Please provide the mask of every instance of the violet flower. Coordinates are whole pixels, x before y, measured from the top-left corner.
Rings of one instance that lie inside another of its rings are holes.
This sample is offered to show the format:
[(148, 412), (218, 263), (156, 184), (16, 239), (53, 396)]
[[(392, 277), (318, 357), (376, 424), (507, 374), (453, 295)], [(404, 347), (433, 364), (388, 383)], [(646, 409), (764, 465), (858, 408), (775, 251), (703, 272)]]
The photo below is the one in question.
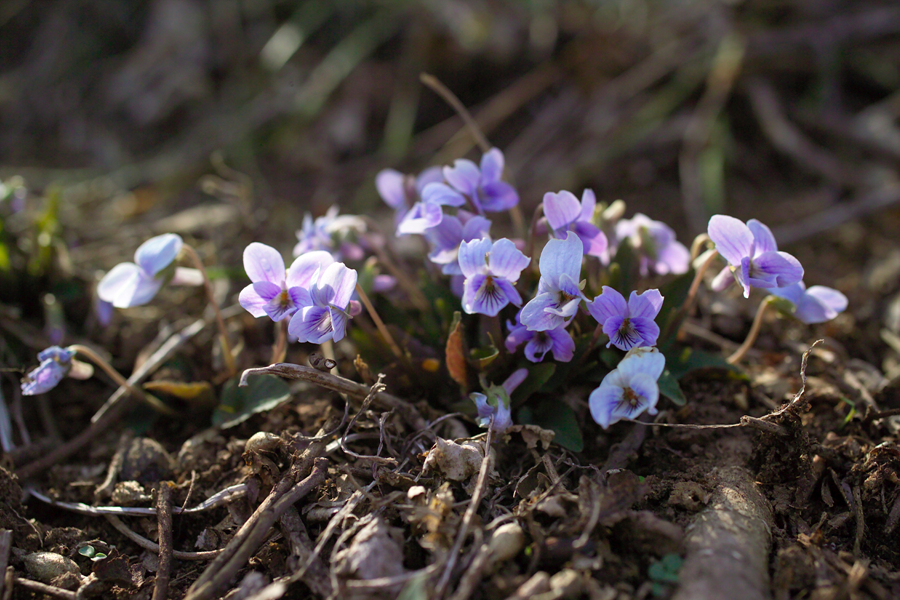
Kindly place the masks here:
[(559, 362), (568, 362), (572, 360), (575, 349), (575, 342), (564, 327), (542, 331), (532, 331), (520, 323), (518, 315), (515, 324), (511, 321), (506, 324), (510, 331), (505, 341), (505, 346), (508, 352), (512, 353), (525, 342), (524, 352), (527, 359), (535, 364), (542, 361), (547, 352), (552, 352), (554, 359)]
[(813, 286), (807, 289), (803, 281), (799, 282), (782, 288), (769, 289), (769, 293), (786, 300), (793, 305), (792, 315), (805, 324), (814, 324), (829, 321), (845, 310), (849, 304), (846, 296), (835, 289), (823, 286)]
[(460, 210), (456, 216), (445, 216), (438, 225), (426, 231), (426, 237), (434, 247), (427, 257), (434, 263), (441, 266), (442, 273), (446, 275), (462, 275), (458, 260), (459, 248), (461, 243), (488, 237), (491, 222), (485, 218)]
[(436, 202), (443, 205), (463, 206), (468, 200), (479, 215), (485, 212), (498, 212), (510, 209), (518, 204), (518, 194), (511, 185), (501, 180), (505, 161), (502, 152), (496, 148), (492, 148), (482, 156), (480, 168), (467, 159), (457, 159), (452, 167), (443, 167), (443, 174), (447, 183), (432, 183), (425, 186), (422, 192), (423, 201)]
[(355, 290), (358, 276), (356, 271), (347, 267), (342, 263), (336, 262), (319, 269), (313, 277), (308, 294), (299, 299), (298, 308), (291, 318), (288, 327), (288, 333), (296, 338), (300, 342), (308, 342), (320, 344), (328, 340), (339, 341), (345, 336), (346, 323), (351, 311), (351, 298)]
[(118, 308), (127, 308), (145, 304), (151, 300), (165, 283), (173, 278), (176, 269), (170, 267), (183, 246), (183, 239), (176, 234), (168, 233), (148, 239), (136, 249), (134, 263), (128, 262), (118, 264), (105, 275), (98, 284), (97, 293), (100, 299), (109, 303)]
[(541, 275), (536, 296), (525, 305), (520, 314), (521, 323), (533, 331), (545, 331), (565, 327), (575, 315), (582, 300), (586, 300), (579, 283), (583, 256), (583, 244), (574, 232), (568, 231), (565, 240), (551, 239), (545, 246), (540, 256), (539, 265)]
[(463, 309), (469, 314), (478, 313), (493, 317), (509, 303), (519, 306), (523, 300), (514, 286), (518, 280), (522, 270), (529, 265), (530, 259), (519, 250), (511, 240), (504, 238), (492, 243), (490, 239), (485, 238), (461, 243), (459, 250), (459, 266), (465, 278), (462, 300)]
[(334, 263), (332, 255), (325, 251), (317, 251), (309, 252), (297, 258), (287, 271), (280, 252), (269, 246), (258, 242), (253, 242), (245, 248), (243, 255), (244, 268), (252, 283), (244, 288), (239, 295), (239, 304), (252, 315), (257, 318), (267, 315), (276, 322), (292, 316), (299, 308), (301, 304), (309, 301), (309, 287), (316, 273)]
[(663, 304), (663, 297), (657, 289), (646, 290), (641, 295), (632, 290), (627, 304), (622, 293), (608, 286), (603, 286), (602, 293), (587, 304), (588, 310), (602, 327), (602, 331), (609, 337), (607, 348), (611, 345), (626, 351), (638, 346), (655, 346), (660, 330), (655, 320)]
[(513, 424), (511, 416), (510, 397), (516, 388), (524, 381), (528, 374), (527, 369), (522, 368), (517, 370), (508, 377), (501, 386), (493, 385), (486, 389), (487, 394), (477, 392), (470, 394), (470, 398), (475, 402), (477, 413), (476, 422), (480, 427), (487, 428), (490, 424), (493, 416), (493, 430), (498, 433), (506, 430)]
[(782, 288), (798, 282), (803, 278), (803, 268), (795, 257), (787, 253), (778, 251), (775, 239), (768, 227), (753, 218), (745, 224), (736, 218), (724, 215), (715, 215), (709, 220), (708, 235), (715, 244), (717, 250), (729, 264), (717, 275), (712, 284), (713, 289), (720, 291), (726, 288), (730, 283), (729, 272), (743, 289), (745, 298), (749, 296), (750, 287), (768, 288)]
[(600, 385), (589, 395), (589, 407), (593, 419), (605, 429), (621, 419), (634, 419), (645, 411), (652, 415), (657, 414), (656, 406), (659, 396), (658, 380), (665, 367), (665, 357), (655, 348), (638, 347), (630, 351), (614, 370), (605, 376)]
[(688, 272), (690, 260), (690, 251), (682, 244), (676, 240), (675, 232), (668, 226), (662, 222), (653, 220), (638, 212), (633, 218), (619, 221), (616, 225), (616, 235), (619, 244), (628, 238), (639, 259), (640, 274), (645, 277), (651, 274), (662, 275), (673, 274), (678, 275)]
[(441, 182), (443, 178), (441, 167), (430, 167), (415, 177), (403, 174), (393, 169), (384, 169), (375, 176), (375, 185), (379, 195), (389, 207), (395, 210), (395, 223), (399, 224), (412, 205), (420, 199), (422, 191), (427, 184)]
[(28, 396), (45, 393), (58, 385), (60, 381), (68, 375), (72, 368), (75, 352), (58, 346), (52, 346), (38, 353), (38, 358), (41, 362), (39, 366), (29, 372), (23, 379), (21, 383), (22, 394)]
[(573, 231), (582, 241), (584, 254), (599, 257), (606, 256), (608, 245), (607, 237), (593, 222), (596, 200), (593, 190), (585, 189), (583, 193), (581, 203), (571, 192), (561, 191), (557, 193), (547, 192), (543, 198), (543, 211), (553, 237), (559, 239), (565, 239), (567, 231)]
[(305, 213), (301, 229), (296, 232), (298, 243), (294, 246), (292, 254), (297, 257), (309, 252), (320, 250), (330, 252), (335, 260), (361, 260), (365, 253), (359, 245), (344, 238), (348, 233), (365, 231), (365, 223), (361, 218), (351, 215), (339, 215), (339, 206), (333, 205), (324, 215), (314, 219), (310, 213)]

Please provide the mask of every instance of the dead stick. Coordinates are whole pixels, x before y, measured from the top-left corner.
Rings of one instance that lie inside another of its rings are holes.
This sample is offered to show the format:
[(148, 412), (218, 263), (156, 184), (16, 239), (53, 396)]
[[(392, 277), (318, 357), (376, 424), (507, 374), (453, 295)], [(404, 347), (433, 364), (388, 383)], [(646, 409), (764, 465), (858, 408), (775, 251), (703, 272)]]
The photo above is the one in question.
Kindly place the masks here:
[[(11, 547), (12, 537), (12, 531), (4, 529), (5, 530), (0, 530), (0, 572), (6, 574)], [(4, 596), (6, 592), (5, 580), (0, 580), (0, 599)]]
[[(138, 534), (132, 530), (122, 521), (117, 516), (110, 514), (103, 515), (114, 528), (140, 547), (155, 553), (159, 553), (159, 545), (156, 543)], [(190, 552), (173, 550), (172, 554), (175, 559), (187, 561), (201, 561), (212, 560), (222, 552), (222, 550), (216, 550), (196, 552)]]
[(157, 503), (158, 534), (159, 542), (158, 566), (154, 591), (151, 600), (166, 600), (171, 573), (173, 553), (172, 494), (172, 488), (168, 481), (162, 481), (158, 490)]
[(49, 585), (36, 581), (23, 578), (14, 575), (13, 578), (14, 583), (31, 590), (37, 592), (52, 596), (66, 600), (76, 600), (77, 596), (75, 592)]
[(214, 564), (210, 566), (204, 574), (211, 571), (214, 573), (200, 586), (192, 586), (184, 600), (211, 600), (217, 597), (222, 588), (228, 583), (247, 562), (264, 541), (269, 530), (284, 512), (307, 494), (324, 482), (327, 471), (327, 458), (316, 458), (312, 472), (308, 477), (296, 484), (263, 511), (255, 522), (253, 528), (236, 550), (220, 569), (213, 570)]
[(865, 523), (863, 505), (861, 496), (860, 485), (855, 485), (852, 491), (854, 503), (856, 526), (854, 542), (853, 548), (853, 552), (856, 557), (860, 557), (861, 553), (861, 546), (865, 531)]

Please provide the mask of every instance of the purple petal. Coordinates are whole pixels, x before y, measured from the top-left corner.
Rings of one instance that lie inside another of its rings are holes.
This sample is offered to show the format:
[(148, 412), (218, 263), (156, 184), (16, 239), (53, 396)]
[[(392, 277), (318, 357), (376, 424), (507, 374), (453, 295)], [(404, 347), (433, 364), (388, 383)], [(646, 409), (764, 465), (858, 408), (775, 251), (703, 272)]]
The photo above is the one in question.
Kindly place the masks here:
[(626, 376), (631, 377), (641, 373), (646, 374), (656, 381), (662, 373), (665, 367), (665, 356), (655, 348), (646, 348), (642, 347), (633, 350), (618, 364), (617, 369)]
[(728, 263), (735, 267), (741, 264), (741, 259), (750, 255), (753, 245), (754, 237), (748, 226), (738, 219), (724, 215), (715, 215), (709, 220), (708, 231), (709, 238), (716, 244), (716, 249)]
[(458, 256), (459, 264), (462, 274), (468, 278), (478, 274), (486, 274), (487, 268), (487, 257), (491, 251), (493, 245), (490, 239), (484, 238), (461, 243)]
[(510, 326), (510, 332), (505, 340), (505, 347), (508, 352), (513, 353), (523, 343), (530, 340), (535, 334), (534, 332), (530, 331), (524, 325)]
[(608, 248), (608, 241), (606, 235), (595, 226), (590, 223), (583, 221), (577, 221), (571, 225), (572, 230), (576, 233), (583, 243), (583, 250), (585, 255), (600, 257), (606, 256)]
[(443, 177), (442, 168), (438, 166), (434, 166), (425, 169), (417, 176), (415, 184), (416, 192), (421, 196), (422, 193), (427, 185), (431, 183), (439, 183), (443, 181)]
[(653, 346), (656, 344), (660, 331), (659, 327), (652, 318), (637, 318), (631, 317), (631, 325), (643, 341), (642, 345)]
[[(249, 285), (242, 289), (239, 295), (239, 304), (253, 316), (258, 318), (267, 314), (265, 308), (266, 306), (281, 290), (280, 286), (269, 282), (257, 282)], [(259, 292), (261, 291), (266, 295), (264, 296)], [(257, 286), (260, 286), (258, 290)]]
[(118, 308), (127, 308), (141, 305), (150, 301), (163, 285), (163, 281), (149, 276), (145, 271), (133, 263), (120, 263), (104, 276), (98, 285), (97, 291), (100, 299), (111, 303)]
[(331, 320), (333, 333), (331, 339), (335, 342), (337, 342), (344, 338), (346, 329), (346, 324), (348, 319), (345, 313), (330, 307), (329, 312)]
[(539, 261), (539, 266), (541, 274), (541, 282), (550, 289), (560, 290), (560, 280), (563, 274), (576, 281), (580, 279), (581, 267), (583, 256), (583, 244), (574, 232), (567, 232), (565, 240), (552, 239), (547, 243), (542, 251)]
[(313, 305), (321, 307), (333, 305), (341, 309), (346, 309), (357, 283), (357, 271), (348, 268), (342, 263), (332, 263), (319, 276), (310, 291), (311, 300)]
[(661, 275), (672, 274), (679, 275), (687, 272), (690, 265), (690, 252), (684, 245), (677, 241), (673, 241), (657, 250), (657, 261), (654, 268), (655, 272)]
[(555, 307), (558, 301), (558, 295), (553, 293), (543, 293), (538, 295), (527, 303), (522, 309), (520, 317), (522, 324), (532, 331), (544, 331), (560, 327), (566, 325), (566, 319), (560, 316), (547, 311), (547, 309)]
[(825, 322), (834, 318), (848, 307), (848, 301), (845, 295), (834, 289), (823, 286), (811, 286), (797, 304), (795, 315), (802, 323), (812, 324)]
[(482, 194), (479, 195), (482, 209), (488, 212), (499, 212), (511, 209), (518, 204), (519, 198), (515, 189), (508, 183), (501, 181), (496, 181), (483, 184), (481, 188)]
[(431, 183), (426, 185), (421, 195), (423, 202), (458, 207), (465, 205), (466, 201), (465, 197), (457, 190), (443, 183)]
[(581, 200), (581, 215), (579, 220), (587, 222), (592, 222), (596, 205), (596, 196), (592, 189), (586, 188), (583, 192)]
[(472, 162), (466, 159), (457, 159), (454, 163), (454, 167), (443, 167), (443, 173), (444, 177), (451, 186), (463, 194), (470, 196), (474, 194), (481, 180), (481, 174), (479, 168)]
[(176, 234), (169, 233), (151, 238), (139, 246), (135, 253), (135, 262), (150, 275), (155, 275), (171, 264), (181, 250), (183, 243), (182, 238)]
[(506, 391), (507, 395), (512, 395), (517, 388), (523, 383), (528, 376), (528, 370), (524, 368), (520, 368), (509, 375), (502, 385), (503, 389)]
[(747, 222), (747, 225), (754, 237), (754, 251), (756, 255), (766, 252), (777, 252), (777, 243), (770, 229), (756, 219), (752, 219)]
[(405, 176), (399, 172), (393, 169), (384, 169), (377, 174), (375, 178), (375, 185), (379, 195), (390, 207), (396, 210), (404, 208), (406, 203), (405, 184)]
[(752, 267), (749, 274), (751, 278), (761, 278), (767, 280), (774, 278), (775, 285), (770, 287), (784, 287), (798, 282), (802, 279), (804, 271), (798, 260), (791, 255), (784, 252), (765, 252), (753, 258)]
[(632, 291), (628, 302), (628, 313), (630, 317), (635, 318), (641, 317), (651, 320), (655, 319), (659, 312), (663, 304), (663, 297), (657, 289), (650, 289), (640, 294)]
[(587, 303), (588, 310), (598, 323), (603, 324), (613, 317), (624, 318), (628, 313), (628, 306), (623, 296), (616, 290), (608, 286), (603, 286), (601, 294), (595, 297), (593, 301)]
[(552, 352), (555, 360), (562, 362), (568, 362), (572, 360), (576, 346), (574, 341), (567, 331), (562, 327), (557, 329), (547, 330), (545, 333), (553, 342)]
[(331, 315), (327, 308), (317, 306), (303, 307), (295, 313), (289, 323), (288, 329), (289, 335), (295, 336), (300, 343), (309, 342), (319, 344), (332, 338), (333, 333)]
[(613, 420), (612, 416), (614, 408), (623, 401), (624, 394), (624, 382), (621, 373), (617, 370), (613, 370), (604, 378), (599, 387), (592, 392), (589, 397), (589, 406), (592, 418), (605, 429), (619, 419)]
[[(463, 226), (460, 220), (454, 216), (445, 215), (440, 224), (428, 230), (426, 234), (427, 239), (436, 247), (434, 253), (450, 249), (453, 249), (453, 259), (455, 259), (457, 247), (463, 239)], [(437, 261), (430, 255), (431, 260), (439, 264), (443, 264), (450, 261)]]
[(557, 231), (566, 227), (580, 217), (582, 207), (578, 200), (571, 192), (565, 191), (561, 191), (558, 193), (547, 192), (543, 198), (543, 211), (548, 223), (553, 231)]
[(489, 232), (491, 225), (491, 221), (481, 216), (476, 215), (468, 219), (464, 224), (462, 234), (462, 239), (465, 241), (469, 241), (475, 239), (479, 239), (483, 237), (489, 237)]
[(280, 286), (285, 279), (286, 273), (283, 259), (279, 252), (270, 246), (257, 242), (253, 242), (246, 247), (243, 253), (243, 262), (245, 271), (252, 282), (266, 281)]
[(502, 152), (497, 148), (492, 148), (483, 155), (480, 164), (482, 182), (490, 182), (499, 181), (502, 176), (505, 162)]
[(494, 283), (502, 292), (509, 303), (517, 307), (522, 306), (522, 299), (519, 293), (510, 281), (503, 279), (495, 278)]
[(488, 269), (494, 276), (502, 278), (514, 283), (518, 280), (522, 270), (526, 268), (530, 263), (530, 259), (517, 249), (514, 243), (506, 237), (493, 243), (489, 256), (488, 263)]
[(289, 268), (286, 275), (286, 284), (288, 288), (297, 287), (309, 288), (317, 271), (323, 270), (335, 262), (334, 257), (327, 251), (319, 250), (305, 253), (297, 257), (293, 262)]
[(728, 288), (735, 280), (735, 278), (731, 267), (725, 267), (715, 276), (710, 285), (710, 286), (713, 291), (720, 292)]
[(612, 345), (622, 350), (629, 350), (639, 344), (641, 340), (638, 334), (629, 321), (624, 318), (617, 316), (612, 316), (603, 323), (602, 329), (603, 333), (607, 335), (609, 339), (606, 348)]
[(443, 212), (440, 204), (430, 202), (417, 202), (405, 215), (398, 225), (397, 230), (397, 235), (414, 234), (422, 234), (430, 228), (438, 225), (443, 220)]
[(548, 335), (548, 331), (535, 332), (531, 340), (526, 344), (524, 353), (527, 359), (534, 363), (541, 362), (546, 354), (553, 348), (553, 339)]
[(21, 382), (21, 386), (22, 394), (28, 396), (42, 394), (56, 387), (59, 383), (70, 372), (72, 365), (71, 357), (68, 361), (60, 362), (52, 358), (45, 358), (38, 367), (29, 372)]
[(293, 302), (287, 290), (283, 290), (266, 304), (264, 308), (266, 314), (275, 322), (281, 321), (285, 318), (290, 317), (297, 310), (297, 306)]

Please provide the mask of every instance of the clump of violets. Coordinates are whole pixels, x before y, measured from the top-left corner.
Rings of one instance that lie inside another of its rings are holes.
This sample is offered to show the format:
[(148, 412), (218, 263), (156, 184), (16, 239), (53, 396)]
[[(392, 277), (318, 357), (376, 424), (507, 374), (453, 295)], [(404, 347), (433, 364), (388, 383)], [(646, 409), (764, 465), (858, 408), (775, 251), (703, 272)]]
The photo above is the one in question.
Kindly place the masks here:
[(335, 260), (359, 260), (363, 258), (364, 252), (363, 248), (348, 237), (353, 234), (365, 231), (365, 222), (357, 216), (339, 214), (339, 207), (335, 205), (330, 208), (325, 215), (314, 219), (309, 212), (304, 215), (301, 229), (296, 232), (298, 242), (293, 249), (293, 256), (298, 257), (306, 253), (319, 250), (331, 253)]
[(22, 394), (27, 396), (43, 394), (57, 386), (72, 370), (75, 351), (57, 346), (52, 346), (38, 353), (39, 366), (26, 374), (21, 383)]
[(822, 323), (833, 319), (847, 308), (848, 302), (846, 296), (837, 290), (824, 286), (815, 285), (807, 289), (803, 281), (788, 286), (769, 290), (770, 294), (778, 297), (790, 303), (790, 313), (797, 319), (806, 324)]
[[(169, 233), (151, 238), (139, 246), (134, 255), (135, 262), (127, 262), (118, 264), (105, 275), (98, 284), (97, 293), (101, 300), (110, 303), (117, 308), (127, 308), (146, 304), (157, 294), (164, 284), (172, 280), (176, 275), (174, 262), (183, 246), (183, 239), (176, 234)], [(191, 269), (178, 269), (181, 282), (198, 284), (202, 281), (188, 273)]]
[(516, 190), (509, 184), (501, 180), (505, 163), (504, 156), (498, 148), (492, 148), (482, 156), (480, 167), (466, 159), (457, 159), (452, 167), (444, 167), (442, 171), (446, 183), (433, 183), (425, 186), (422, 193), (423, 200), (454, 206), (462, 206), (467, 203), (479, 214), (509, 210), (518, 204), (519, 199)]
[(712, 284), (714, 290), (721, 291), (727, 288), (733, 278), (743, 289), (744, 297), (749, 297), (750, 288), (755, 287), (769, 289), (786, 287), (802, 280), (804, 270), (798, 260), (790, 254), (778, 251), (775, 239), (768, 227), (754, 219), (745, 223), (733, 217), (722, 215), (715, 215), (709, 221), (708, 234), (720, 255), (728, 262), (728, 266), (717, 275)]
[(627, 354), (613, 371), (606, 375), (600, 385), (589, 395), (589, 404), (590, 412), (594, 420), (605, 429), (622, 419), (634, 419), (645, 412), (652, 415), (657, 414), (656, 406), (659, 396), (658, 380), (665, 367), (665, 358), (656, 348), (636, 347)]
[(376, 174), (375, 183), (379, 195), (387, 205), (395, 211), (395, 223), (399, 223), (414, 204), (420, 201), (423, 188), (430, 183), (440, 183), (443, 179), (441, 167), (430, 167), (415, 177), (403, 174), (393, 169), (385, 169)]
[(351, 307), (351, 299), (356, 287), (358, 275), (356, 271), (347, 267), (343, 263), (335, 262), (322, 269), (318, 270), (312, 279), (308, 290), (301, 288), (298, 306), (288, 325), (288, 332), (299, 341), (320, 344), (328, 340), (339, 341), (344, 337), (347, 321), (357, 309)]
[(494, 242), (486, 238), (461, 243), (458, 258), (460, 270), (465, 278), (462, 300), (463, 309), (469, 314), (478, 313), (494, 317), (506, 306), (511, 303), (519, 307), (523, 301), (515, 286), (523, 269), (528, 266), (530, 259), (517, 249), (511, 240), (504, 238)]
[(627, 239), (634, 249), (638, 259), (641, 276), (674, 274), (679, 275), (687, 272), (690, 265), (690, 252), (685, 246), (676, 240), (675, 232), (665, 224), (651, 219), (645, 215), (637, 213), (633, 218), (619, 220), (616, 225), (616, 235), (619, 243)]
[(520, 345), (525, 344), (524, 352), (527, 359), (534, 363), (542, 362), (547, 352), (552, 352), (554, 360), (561, 362), (568, 362), (572, 360), (576, 346), (574, 341), (564, 326), (542, 331), (533, 331), (522, 325), (517, 314), (516, 323), (508, 322), (509, 333), (505, 341), (505, 346), (508, 352), (514, 353)]
[(539, 264), (541, 274), (536, 295), (521, 311), (520, 320), (530, 331), (545, 331), (567, 326), (575, 315), (581, 302), (586, 300), (579, 281), (583, 256), (583, 245), (576, 233), (568, 231), (564, 240), (553, 239), (548, 242), (541, 253)]
[(639, 294), (632, 290), (627, 304), (623, 295), (611, 287), (603, 286), (601, 294), (587, 304), (588, 310), (601, 326), (603, 332), (610, 338), (607, 347), (613, 345), (622, 350), (630, 350), (635, 347), (655, 345), (660, 332), (655, 320), (662, 306), (664, 300), (658, 289), (651, 289)]
[(439, 224), (425, 232), (426, 237), (432, 245), (432, 249), (428, 256), (431, 262), (441, 267), (441, 272), (446, 275), (463, 275), (458, 261), (460, 245), (464, 242), (468, 242), (489, 237), (491, 222), (485, 218), (460, 209), (456, 216), (445, 216)]
[(549, 192), (544, 195), (542, 204), (545, 217), (549, 226), (552, 237), (559, 239), (565, 239), (569, 231), (574, 232), (583, 243), (583, 254), (598, 257), (607, 256), (608, 242), (606, 235), (593, 223), (596, 200), (594, 192), (589, 189), (585, 189), (580, 202), (571, 192), (563, 191), (556, 193)]

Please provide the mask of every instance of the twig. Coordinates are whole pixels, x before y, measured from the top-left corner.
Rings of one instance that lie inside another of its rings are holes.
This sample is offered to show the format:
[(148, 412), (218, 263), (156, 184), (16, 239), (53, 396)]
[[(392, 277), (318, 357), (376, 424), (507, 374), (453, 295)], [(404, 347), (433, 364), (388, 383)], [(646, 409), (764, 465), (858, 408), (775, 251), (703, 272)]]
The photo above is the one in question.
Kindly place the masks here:
[(345, 444), (349, 432), (358, 419), (368, 408), (377, 393), (382, 391), (387, 387), (381, 382), (384, 378), (384, 374), (380, 373), (376, 382), (371, 387), (359, 410), (351, 419), (339, 440), (339, 445), (342, 451), (354, 458), (368, 460), (388, 465), (395, 466), (397, 461), (393, 458), (389, 458), (373, 455), (361, 455), (347, 448)]
[(173, 553), (172, 495), (172, 488), (169, 482), (163, 480), (159, 487), (157, 499), (158, 536), (159, 542), (158, 565), (154, 590), (151, 600), (166, 600), (171, 573)]
[[(307, 494), (324, 482), (327, 471), (328, 459), (316, 457), (312, 471), (306, 478), (292, 486), (276, 499), (266, 503), (263, 511), (258, 510), (248, 522), (252, 524), (245, 536), (229, 543), (225, 550), (205, 571), (188, 591), (185, 600), (212, 600), (246, 563), (264, 540), (268, 531), (280, 517), (287, 510)], [(283, 481), (293, 481), (289, 475)], [(275, 496), (270, 494), (266, 501)], [(226, 551), (233, 548), (231, 554)], [(245, 530), (247, 523), (240, 530)], [(228, 557), (224, 562), (222, 557)]]
[(491, 417), (484, 443), (484, 456), (473, 493), (469, 504), (464, 515), (454, 544), (449, 554), (441, 577), (435, 588), (433, 597), (439, 599), (443, 597), (465, 540), (486, 488), (488, 475), (491, 463), (491, 446), (493, 430), (493, 417)]
[[(296, 508), (290, 507), (278, 520), (283, 534), (290, 544), (291, 548), (291, 558), (288, 564), (293, 569), (301, 565), (309, 564), (308, 572), (309, 576), (302, 578), (303, 582), (314, 594), (323, 598), (329, 598), (333, 592), (328, 569), (322, 560), (313, 555), (312, 543), (305, 526)], [(272, 582), (286, 584), (289, 577), (281, 577)]]
[(113, 456), (108, 466), (106, 476), (104, 480), (96, 489), (94, 493), (95, 499), (108, 498), (112, 495), (119, 472), (124, 461), (124, 457), (135, 435), (133, 429), (126, 429), (121, 435)]
[(478, 125), (461, 101), (441, 82), (435, 76), (425, 73), (420, 73), (420, 81), (436, 93), (460, 115), (482, 152), (488, 152), (491, 148), (491, 146)]
[[(11, 549), (12, 535), (12, 531), (10, 530), (4, 529), (0, 531), (0, 573), (6, 574)], [(5, 579), (0, 579), (0, 598), (4, 597), (6, 592)]]
[(861, 546), (865, 531), (865, 522), (863, 505), (861, 495), (860, 487), (857, 483), (853, 488), (852, 492), (854, 503), (856, 525), (853, 549), (854, 556), (861, 557)]
[(57, 587), (49, 585), (36, 581), (13, 575), (13, 582), (35, 592), (41, 593), (66, 600), (77, 600), (77, 593)]
[[(239, 385), (245, 386), (249, 376), (261, 374), (271, 374), (290, 379), (301, 379), (328, 389), (362, 400), (368, 395), (369, 390), (368, 386), (354, 382), (348, 379), (319, 371), (310, 367), (288, 363), (278, 363), (267, 367), (248, 369), (243, 372)], [(384, 408), (396, 410), (412, 429), (419, 430), (427, 428), (427, 423), (416, 408), (408, 402), (398, 397), (385, 392), (377, 392), (373, 399), (374, 403)]]
[[(159, 545), (152, 541), (138, 534), (132, 530), (116, 516), (111, 514), (105, 514), (106, 518), (114, 528), (127, 537), (140, 547), (155, 553), (159, 553)], [(195, 561), (202, 561), (211, 560), (223, 552), (222, 548), (217, 550), (198, 552), (189, 552), (173, 550), (171, 555), (178, 560)]]
[(221, 309), (215, 298), (214, 292), (205, 267), (201, 259), (192, 246), (188, 244), (183, 244), (182, 249), (202, 274), (206, 293), (210, 304), (214, 311), (216, 323), (220, 333), (220, 341), (226, 366), (231, 376), (235, 375), (237, 371), (231, 346), (228, 339), (228, 335)]
[[(39, 500), (55, 507), (90, 516), (114, 515), (119, 516), (153, 516), (157, 514), (155, 508), (100, 506), (92, 506), (81, 503), (72, 503), (53, 500), (29, 485), (25, 491)], [(190, 514), (199, 513), (222, 505), (245, 496), (247, 492), (247, 484), (236, 484), (217, 493), (195, 507), (185, 509), (174, 505), (171, 511), (175, 514)]]

